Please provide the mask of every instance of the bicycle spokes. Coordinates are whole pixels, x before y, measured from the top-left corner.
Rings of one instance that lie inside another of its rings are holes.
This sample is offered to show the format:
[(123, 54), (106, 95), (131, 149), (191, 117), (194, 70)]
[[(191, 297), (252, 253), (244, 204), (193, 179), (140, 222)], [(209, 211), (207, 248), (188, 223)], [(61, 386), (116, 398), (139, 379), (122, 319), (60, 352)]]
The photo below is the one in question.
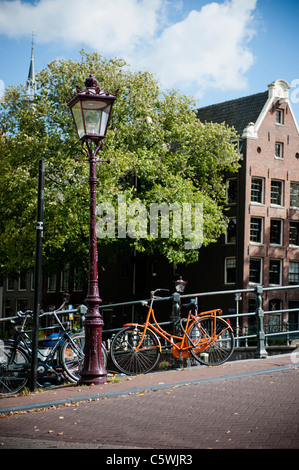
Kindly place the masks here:
[(231, 355), (234, 349), (234, 337), (232, 331), (227, 323), (221, 318), (214, 316), (204, 317), (196, 320), (191, 326), (189, 334), (190, 342), (193, 347), (191, 350), (191, 354), (200, 362), (209, 365), (218, 365), (226, 361)]
[(111, 357), (113, 362), (121, 372), (131, 375), (141, 373), (146, 373), (154, 369), (158, 362), (160, 355), (159, 343), (155, 335), (149, 330), (146, 331), (141, 327), (130, 326), (118, 332), (114, 338), (111, 347)]

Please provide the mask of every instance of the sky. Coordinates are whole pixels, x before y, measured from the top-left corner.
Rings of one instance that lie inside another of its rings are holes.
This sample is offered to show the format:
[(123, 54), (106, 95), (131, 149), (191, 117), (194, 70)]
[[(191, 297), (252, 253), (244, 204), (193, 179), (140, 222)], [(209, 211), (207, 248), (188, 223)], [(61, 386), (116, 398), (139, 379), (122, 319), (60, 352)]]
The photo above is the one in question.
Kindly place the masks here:
[(299, 0), (89, 0), (85, 2), (81, 0), (0, 0), (0, 95), (5, 87), (25, 83), (28, 75), (31, 52), (32, 31), (34, 34), (34, 57), (36, 73), (46, 67), (48, 63), (56, 59), (80, 60), (80, 50), (95, 51), (108, 58), (124, 58), (133, 70), (147, 70), (153, 73), (163, 90), (174, 88), (181, 92), (195, 97), (197, 108), (265, 91), (270, 83), (280, 78), (289, 82), (291, 106), (299, 124), (299, 63), (298, 59), (299, 31)]

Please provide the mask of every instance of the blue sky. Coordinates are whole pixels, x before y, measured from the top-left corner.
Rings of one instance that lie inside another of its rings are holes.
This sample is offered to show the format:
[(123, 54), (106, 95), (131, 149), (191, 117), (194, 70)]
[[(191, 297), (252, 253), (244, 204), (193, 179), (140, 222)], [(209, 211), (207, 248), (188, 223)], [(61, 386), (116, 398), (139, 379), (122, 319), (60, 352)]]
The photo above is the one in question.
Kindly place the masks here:
[(267, 90), (267, 85), (277, 79), (285, 79), (292, 87), (290, 91), (291, 104), (296, 118), (299, 123), (299, 63), (298, 58), (299, 32), (299, 0), (179, 0), (91, 0), (84, 2), (76, 0), (0, 0), (0, 88), (26, 82), (31, 54), (31, 34), (35, 31), (35, 69), (37, 73), (53, 60), (63, 58), (77, 60), (81, 49), (96, 50), (105, 57), (124, 57), (134, 70), (143, 69), (152, 71), (164, 89), (175, 88), (196, 98), (198, 107), (244, 96)]

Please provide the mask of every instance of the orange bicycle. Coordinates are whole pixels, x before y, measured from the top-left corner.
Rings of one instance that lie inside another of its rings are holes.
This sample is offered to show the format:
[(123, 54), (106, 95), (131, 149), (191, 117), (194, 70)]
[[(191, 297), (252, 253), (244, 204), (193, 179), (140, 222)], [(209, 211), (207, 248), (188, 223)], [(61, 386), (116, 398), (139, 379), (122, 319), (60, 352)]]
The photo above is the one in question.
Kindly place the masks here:
[(211, 365), (215, 366), (223, 363), (229, 359), (234, 350), (234, 336), (232, 328), (229, 322), (218, 316), (223, 312), (219, 309), (197, 313), (197, 305), (193, 303), (187, 304), (188, 310), (187, 318), (180, 318), (181, 336), (171, 334), (165, 331), (158, 323), (155, 317), (153, 306), (156, 292), (167, 289), (157, 289), (151, 293), (151, 304), (143, 303), (148, 309), (146, 320), (144, 324), (132, 323), (125, 324), (121, 330), (116, 334), (111, 344), (111, 358), (118, 370), (128, 375), (132, 375), (149, 372), (155, 368), (159, 360), (162, 348), (159, 336), (163, 337), (166, 341), (172, 345), (172, 353), (174, 357), (182, 359), (192, 356), (199, 362), (205, 365)]

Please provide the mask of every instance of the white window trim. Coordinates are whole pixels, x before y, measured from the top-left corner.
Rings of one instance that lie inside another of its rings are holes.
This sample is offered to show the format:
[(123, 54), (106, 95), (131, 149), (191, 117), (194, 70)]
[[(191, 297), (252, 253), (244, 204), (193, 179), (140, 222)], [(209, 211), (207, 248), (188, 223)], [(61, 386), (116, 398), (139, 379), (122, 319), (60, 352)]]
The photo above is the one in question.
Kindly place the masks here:
[[(56, 290), (57, 276), (55, 272), (54, 274), (53, 274), (50, 276), (48, 276), (47, 281), (47, 292), (56, 292)], [(50, 282), (49, 281), (52, 276), (55, 276), (55, 284), (54, 289), (50, 289), (50, 285), (49, 287)]]
[[(291, 187), (292, 183), (294, 185), (299, 185), (299, 182), (293, 181), (291, 181), (290, 184), (290, 193), (291, 191)], [(291, 206), (290, 204), (290, 208), (296, 210), (298, 210), (299, 208), (299, 206)], [(290, 199), (290, 203), (291, 205), (291, 201)]]
[[(299, 268), (299, 262), (294, 260), (290, 260), (289, 263), (288, 278), (288, 282), (290, 282), (290, 274), (294, 274), (298, 274), (298, 276), (299, 278), (299, 274), (297, 272), (298, 271), (291, 271), (290, 268), (291, 264), (296, 265), (298, 266), (298, 270)], [(299, 284), (299, 279), (298, 282)], [(295, 284), (290, 284), (293, 285)]]
[(27, 273), (25, 273), (25, 278), (26, 286), (25, 288), (21, 288), (21, 274), (19, 274), (18, 279), (18, 291), (21, 292), (26, 292), (27, 290)]
[(225, 244), (230, 245), (236, 245), (237, 237), (237, 220), (236, 216), (232, 216), (234, 217), (229, 217), (230, 222), (232, 220), (236, 221), (235, 222), (236, 228), (236, 240), (234, 241), (228, 241), (228, 235), (227, 230), (229, 229), (226, 229), (225, 236)]
[(250, 257), (249, 262), (249, 278), (250, 280), (250, 260), (252, 259), (256, 259), (261, 261), (260, 266), (260, 282), (254, 282), (249, 280), (249, 286), (250, 285), (261, 285), (263, 282), (263, 258), (259, 257)]
[[(271, 180), (270, 189), (270, 203), (271, 207), (284, 207), (284, 182), (283, 180), (273, 179)], [(272, 183), (272, 182), (277, 182), (281, 183), (281, 204), (276, 204), (271, 202)]]
[(299, 247), (299, 243), (298, 245), (291, 243), (290, 242), (290, 229), (292, 221), (294, 223), (295, 223), (299, 224), (299, 221), (294, 220), (290, 220), (289, 229), (289, 246), (292, 247), (297, 248)]
[[(271, 258), (269, 261), (269, 286), (278, 286), (282, 285), (282, 260), (280, 259)], [(270, 283), (270, 265), (271, 261), (278, 261), (280, 265), (279, 279), (279, 283), (278, 284)]]
[[(250, 194), (250, 202), (251, 204), (260, 206), (265, 205), (265, 198), (264, 200), (265, 194), (265, 179), (262, 177), (254, 176), (253, 175), (251, 179)], [(254, 201), (251, 199), (252, 195), (252, 183), (254, 179), (257, 180), (261, 180), (262, 182), (262, 191), (261, 198), (262, 202)]]
[(256, 245), (260, 246), (264, 244), (264, 218), (259, 216), (251, 216), (250, 219), (250, 230), (249, 239), (251, 236), (251, 219), (253, 218), (260, 219), (261, 221), (261, 242), (258, 242), (250, 240), (250, 244), (252, 245)]
[(236, 268), (236, 257), (234, 256), (229, 256), (231, 257), (226, 257), (225, 260), (225, 265), (224, 263), (225, 270), (224, 274), (225, 276), (224, 281), (225, 285), (235, 285), (235, 282), (228, 282), (227, 279), (227, 261), (233, 259), (235, 260), (235, 270)]
[(271, 240), (270, 242), (270, 246), (283, 246), (283, 228), (284, 230), (283, 224), (283, 220), (278, 218), (271, 218), (270, 221), (270, 232), (269, 234), (271, 238), (271, 221), (276, 220), (280, 222), (280, 242), (278, 243), (271, 243)]
[[(284, 146), (283, 142), (277, 142), (279, 141), (275, 142), (275, 152), (274, 150), (275, 159), (282, 160), (284, 159)], [(279, 156), (276, 155), (276, 145), (279, 145), (280, 149), (281, 149), (279, 153)]]
[(9, 289), (9, 282), (10, 278), (7, 278), (6, 281), (6, 291), (9, 292), (13, 292), (14, 290), (14, 284), (15, 286), (14, 281), (13, 279), (13, 286), (12, 290), (10, 287)]
[[(276, 109), (275, 118), (275, 124), (279, 126), (284, 126), (284, 110), (282, 109)], [(276, 120), (276, 115), (277, 111), (280, 115), (280, 120), (278, 123)]]

